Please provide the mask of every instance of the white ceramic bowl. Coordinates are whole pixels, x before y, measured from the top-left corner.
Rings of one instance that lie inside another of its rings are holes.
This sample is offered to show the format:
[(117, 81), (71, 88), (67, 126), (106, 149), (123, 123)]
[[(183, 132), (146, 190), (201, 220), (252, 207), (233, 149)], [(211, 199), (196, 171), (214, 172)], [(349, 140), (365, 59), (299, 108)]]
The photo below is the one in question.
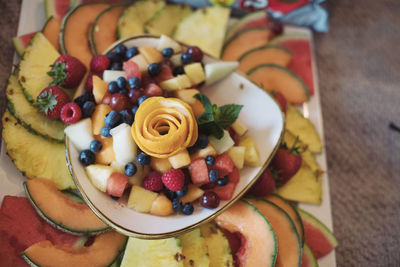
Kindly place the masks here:
[[(241, 177), (231, 200), (221, 202), (217, 209), (207, 209), (195, 204), (194, 214), (189, 216), (180, 214), (162, 217), (137, 212), (128, 208), (122, 200), (116, 201), (94, 187), (91, 183), (78, 159), (79, 152), (66, 137), (66, 151), (68, 166), (75, 183), (78, 189), (89, 206), (99, 218), (112, 227), (123, 234), (140, 238), (151, 239), (165, 238), (179, 235), (213, 219), (240, 198), (267, 166), (278, 147), (283, 134), (284, 124), (284, 117), (277, 103), (266, 92), (250, 81), (243, 75), (236, 72), (231, 74), (226, 78), (208, 87), (201, 88), (201, 92), (208, 96), (212, 103), (219, 105), (234, 103), (244, 105), (238, 119), (249, 128), (248, 133), (257, 143), (262, 163), (260, 167), (245, 167), (240, 172)], [(139, 35), (122, 40), (112, 45), (107, 51), (111, 51), (121, 42), (127, 47), (138, 46), (157, 46), (158, 37), (149, 35)], [(217, 61), (206, 54), (203, 60), (204, 64)]]

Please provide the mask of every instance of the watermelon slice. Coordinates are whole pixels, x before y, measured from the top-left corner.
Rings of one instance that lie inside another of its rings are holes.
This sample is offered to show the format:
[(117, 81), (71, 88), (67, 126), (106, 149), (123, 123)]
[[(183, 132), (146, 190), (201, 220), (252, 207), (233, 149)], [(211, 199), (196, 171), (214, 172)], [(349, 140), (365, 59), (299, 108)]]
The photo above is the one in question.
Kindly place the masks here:
[(48, 18), (53, 17), (57, 19), (62, 20), (65, 15), (69, 12), (69, 10), (75, 6), (74, 3), (76, 1), (70, 0), (45, 0), (44, 5), (45, 9), (45, 13), (47, 20)]
[(305, 243), (303, 245), (302, 259), (301, 262), (301, 267), (317, 267), (319, 266), (317, 260), (309, 246)]
[(309, 246), (314, 255), (318, 259), (326, 255), (334, 249), (338, 244), (338, 242), (332, 231), (327, 228), (322, 222), (309, 213), (299, 208), (298, 207), (298, 211), (302, 219), (304, 228), (305, 241)]
[(79, 243), (82, 243), (81, 237), (68, 234), (55, 229), (40, 217), (39, 217), (27, 198), (23, 197), (9, 196), (5, 196), (2, 202), (0, 213), (0, 240), (5, 242), (0, 242), (0, 262), (5, 265), (1, 266), (26, 266), (25, 261), (20, 257), (21, 252), (30, 246), (40, 241), (49, 240), (54, 244), (70, 246), (75, 246)]
[(29, 44), (32, 38), (36, 33), (37, 32), (33, 32), (31, 33), (30, 33), (15, 37), (12, 39), (13, 45), (17, 53), (20, 57), (23, 55), (25, 49)]
[(291, 63), (286, 67), (291, 70), (299, 76), (302, 77), (301, 78), (308, 88), (312, 96), (315, 90), (314, 88), (313, 73), (311, 55), (311, 46), (309, 36), (305, 34), (292, 33), (294, 34), (287, 34), (281, 35), (271, 40), (269, 44), (274, 44), (282, 46), (292, 51), (293, 52)]
[(243, 17), (230, 27), (227, 31), (226, 35), (225, 40), (228, 40), (234, 35), (241, 30), (253, 27), (263, 26), (264, 27), (268, 27), (269, 25), (268, 17), (266, 12), (261, 10), (262, 11), (259, 11), (253, 12)]

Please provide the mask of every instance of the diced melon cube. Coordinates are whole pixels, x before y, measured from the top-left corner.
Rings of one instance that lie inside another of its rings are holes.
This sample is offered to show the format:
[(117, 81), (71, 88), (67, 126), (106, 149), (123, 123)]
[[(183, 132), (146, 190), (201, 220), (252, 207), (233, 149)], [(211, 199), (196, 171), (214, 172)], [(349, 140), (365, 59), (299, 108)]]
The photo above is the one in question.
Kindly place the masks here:
[(160, 51), (153, 47), (149, 47), (145, 46), (146, 47), (139, 47), (138, 49), (140, 54), (142, 54), (148, 64), (154, 63), (158, 63), (162, 61), (163, 59), (163, 57)]
[(113, 139), (113, 149), (115, 153), (115, 157), (116, 161), (122, 165), (124, 165), (135, 160), (137, 153), (137, 146), (132, 136), (131, 131), (131, 126), (125, 123), (123, 123), (112, 129), (111, 129), (110, 133)]
[(174, 212), (173, 208), (172, 203), (164, 194), (159, 194), (155, 200), (153, 202), (149, 213), (157, 216), (167, 216), (173, 213)]
[(110, 106), (105, 104), (99, 104), (97, 105), (96, 105), (95, 109), (91, 117), (92, 121), (92, 126), (93, 134), (95, 135), (99, 135), (102, 127), (105, 126), (104, 117), (112, 110)]
[(245, 155), (244, 164), (249, 166), (254, 167), (260, 166), (261, 162), (257, 146), (254, 140), (248, 135), (242, 137), (239, 141), (239, 146), (243, 146), (246, 148), (245, 151)]
[(243, 146), (233, 146), (226, 152), (231, 158), (236, 168), (241, 169), (243, 168), (244, 164), (245, 154), (246, 148)]
[(205, 184), (209, 182), (208, 168), (204, 158), (200, 158), (191, 162), (189, 169), (191, 177), (192, 183), (195, 184)]
[(201, 197), (204, 193), (204, 190), (197, 186), (192, 184), (189, 184), (188, 187), (188, 192), (183, 197), (179, 197), (182, 203), (186, 203), (195, 201), (196, 200)]
[(227, 153), (223, 153), (223, 154), (218, 155), (215, 162), (212, 166), (212, 168), (218, 171), (220, 177), (223, 177), (231, 173), (235, 167), (233, 161)]
[(204, 81), (205, 81), (205, 74), (202, 66), (201, 63), (197, 62), (196, 63), (192, 63), (184, 66), (184, 69), (185, 73), (189, 78), (192, 84), (198, 84)]
[[(115, 154), (113, 148), (113, 139), (111, 138), (104, 137), (100, 135), (95, 135), (95, 139), (99, 140), (102, 144), (102, 148), (99, 152), (95, 154), (96, 158), (96, 163), (106, 165), (108, 165), (115, 161)], [(123, 172), (123, 168), (122, 171), (120, 172)]]
[(245, 126), (237, 120), (231, 125), (231, 126), (234, 131), (235, 131), (238, 136), (243, 136), (247, 131), (248, 130), (246, 126)]
[(150, 167), (156, 171), (160, 173), (164, 173), (172, 169), (172, 166), (170, 162), (167, 158), (160, 158), (152, 157), (150, 164)]
[(94, 164), (87, 166), (85, 169), (88, 176), (94, 186), (99, 190), (103, 192), (106, 192), (107, 186), (107, 181), (110, 176), (114, 171), (112, 167), (104, 165), (98, 164)]
[(214, 192), (219, 196), (220, 200), (230, 200), (232, 197), (234, 193), (237, 183), (227, 182), (229, 183), (223, 186), (218, 186), (211, 190)]
[(151, 209), (153, 203), (159, 194), (145, 189), (142, 187), (137, 185), (133, 185), (128, 199), (127, 206), (129, 208), (139, 212), (145, 213), (149, 213)]
[(227, 130), (224, 130), (224, 133), (221, 139), (217, 139), (216, 137), (212, 136), (209, 137), (209, 141), (211, 145), (215, 148), (218, 154), (221, 154), (226, 151), (233, 146), (234, 146), (235, 142), (234, 141)]
[(181, 57), (183, 55), (180, 53), (178, 54), (176, 54), (171, 57), (170, 60), (175, 67), (180, 66), (184, 65), (183, 64)]
[(195, 104), (197, 99), (194, 97), (195, 95), (200, 93), (200, 91), (196, 89), (183, 89), (185, 90), (181, 90), (173, 91), (173, 93), (174, 97), (178, 98), (187, 103), (188, 104)]
[(171, 165), (174, 169), (178, 169), (189, 165), (191, 161), (190, 155), (186, 149), (185, 149), (180, 152), (168, 158), (169, 161)]
[(79, 151), (86, 150), (84, 149), (89, 149), (91, 141), (94, 139), (93, 135), (91, 118), (86, 118), (82, 120), (68, 126), (64, 129), (64, 132)]
[(214, 156), (218, 155), (217, 154), (217, 151), (215, 149), (212, 145), (208, 144), (204, 149), (200, 149), (195, 152), (195, 153), (191, 155), (191, 159), (192, 161), (197, 159), (200, 158), (204, 158), (209, 155)]
[(164, 81), (160, 83), (160, 87), (168, 91), (180, 90), (188, 88), (192, 87), (190, 86), (192, 85), (190, 80), (187, 75), (183, 74), (184, 75), (178, 75), (178, 76)]
[(150, 170), (151, 170), (149, 165), (144, 165), (136, 164), (137, 168), (137, 170), (136, 174), (130, 177), (129, 178), (129, 184), (136, 185), (141, 185), (145, 177), (149, 174)]
[(146, 73), (148, 69), (149, 64), (146, 60), (143, 55), (139, 54), (129, 59), (134, 62), (138, 65), (138, 66), (141, 73)]
[(110, 83), (112, 81), (116, 81), (119, 77), (123, 77), (126, 78), (126, 74), (125, 71), (109, 70), (105, 70), (103, 73), (103, 80), (108, 83)]
[(99, 77), (95, 75), (93, 75), (93, 90), (92, 90), (95, 100), (96, 103), (99, 104), (103, 98), (106, 93), (108, 89), (108, 83), (104, 81)]
[(182, 48), (180, 44), (171, 38), (165, 35), (161, 35), (157, 46), (157, 50), (161, 51), (165, 48), (172, 48), (174, 51), (174, 53), (178, 53), (182, 51)]

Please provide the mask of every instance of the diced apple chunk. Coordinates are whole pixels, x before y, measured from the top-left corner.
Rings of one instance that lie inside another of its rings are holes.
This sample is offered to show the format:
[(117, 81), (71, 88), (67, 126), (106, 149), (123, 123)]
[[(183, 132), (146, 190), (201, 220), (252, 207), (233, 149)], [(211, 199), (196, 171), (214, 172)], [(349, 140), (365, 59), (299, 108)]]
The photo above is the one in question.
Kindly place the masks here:
[(193, 104), (195, 104), (196, 100), (199, 101), (193, 96), (200, 93), (200, 91), (196, 89), (183, 89), (185, 90), (181, 90), (173, 91), (173, 93), (174, 97), (178, 98), (190, 105)]
[(153, 202), (149, 213), (158, 216), (167, 216), (173, 213), (174, 212), (173, 209), (172, 203), (165, 195), (161, 194), (159, 194), (155, 200)]
[(231, 125), (232, 128), (238, 136), (243, 136), (247, 131), (248, 130), (247, 127), (237, 120)]
[(163, 59), (163, 57), (160, 51), (153, 47), (149, 47), (145, 46), (146, 47), (139, 47), (138, 49), (140, 54), (142, 54), (148, 64), (154, 63), (158, 63), (162, 61)]
[(165, 158), (160, 158), (152, 157), (150, 164), (150, 167), (156, 171), (160, 173), (164, 173), (172, 169), (172, 166), (169, 160)]
[(103, 192), (106, 192), (107, 186), (107, 181), (110, 176), (114, 171), (112, 167), (104, 165), (98, 164), (94, 164), (87, 166), (85, 169), (88, 176), (94, 186), (99, 190)]
[(95, 75), (92, 76), (93, 82), (93, 90), (92, 90), (95, 100), (96, 103), (99, 104), (103, 98), (106, 93), (108, 89), (108, 83), (104, 81), (99, 77)]
[(236, 168), (241, 169), (243, 168), (244, 164), (245, 154), (246, 148), (243, 146), (232, 146), (227, 152), (227, 153), (231, 158)]
[(190, 155), (186, 149), (185, 149), (180, 152), (168, 158), (169, 161), (171, 165), (174, 169), (178, 169), (189, 165), (191, 161)]
[(145, 213), (149, 213), (152, 207), (153, 202), (154, 202), (158, 195), (159, 194), (145, 189), (142, 187), (137, 185), (133, 185), (128, 199), (127, 206), (129, 208), (139, 212)]
[(64, 132), (79, 151), (82, 151), (86, 149), (89, 149), (91, 141), (94, 139), (93, 135), (91, 118), (86, 118), (74, 124), (72, 124), (68, 126), (64, 129)]
[(178, 76), (167, 80), (160, 83), (160, 87), (164, 89), (164, 90), (171, 91), (186, 89), (191, 87), (191, 82), (187, 75), (183, 74), (184, 75), (178, 75)]
[(138, 66), (141, 73), (143, 73), (147, 72), (149, 64), (146, 60), (143, 55), (139, 54), (129, 59), (134, 62), (138, 65)]
[(201, 63), (197, 62), (196, 63), (192, 63), (184, 66), (184, 70), (186, 75), (188, 76), (192, 84), (198, 84), (204, 81), (205, 81), (205, 74), (202, 66)]
[(188, 187), (188, 192), (184, 196), (179, 198), (183, 204), (184, 203), (192, 202), (194, 201), (201, 197), (204, 193), (204, 191), (199, 187), (192, 184), (189, 184)]
[(206, 85), (210, 85), (221, 80), (233, 72), (238, 66), (238, 62), (213, 62), (215, 63), (210, 63), (205, 65)]
[(123, 77), (126, 78), (126, 74), (125, 71), (109, 70), (105, 70), (103, 73), (103, 80), (108, 83), (112, 81), (116, 81), (119, 77)]
[(197, 151), (193, 154), (191, 156), (191, 160), (193, 161), (199, 158), (204, 158), (209, 155), (214, 156), (218, 155), (217, 154), (217, 151), (215, 149), (212, 145), (208, 144), (208, 146), (203, 149), (201, 149)]
[(178, 53), (182, 51), (182, 48), (180, 44), (171, 38), (165, 35), (161, 35), (158, 43), (157, 50), (161, 51), (165, 48), (172, 48), (174, 51), (174, 53)]
[(248, 135), (242, 137), (239, 141), (239, 146), (243, 146), (246, 148), (245, 151), (245, 155), (244, 164), (248, 166), (255, 167), (260, 166), (261, 162), (257, 146), (254, 140)]
[(124, 165), (129, 162), (135, 160), (137, 153), (137, 146), (133, 138), (131, 132), (131, 126), (125, 123), (123, 123), (112, 129), (111, 129), (110, 133), (113, 139), (113, 148), (115, 155), (116, 161), (122, 165)]
[(234, 141), (227, 130), (224, 130), (224, 133), (221, 139), (217, 139), (216, 137), (212, 136), (209, 137), (209, 141), (212, 146), (214, 147), (218, 154), (222, 154), (223, 153), (233, 146), (234, 146)]

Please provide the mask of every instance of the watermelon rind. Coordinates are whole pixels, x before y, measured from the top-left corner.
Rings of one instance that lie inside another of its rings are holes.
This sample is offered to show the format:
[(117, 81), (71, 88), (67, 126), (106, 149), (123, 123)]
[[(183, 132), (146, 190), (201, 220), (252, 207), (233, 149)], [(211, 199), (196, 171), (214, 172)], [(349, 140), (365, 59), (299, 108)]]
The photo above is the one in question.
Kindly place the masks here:
[(228, 39), (227, 38), (224, 44), (222, 50), (225, 50), (226, 47), (241, 35), (249, 31), (258, 30), (263, 30), (268, 31), (269, 29), (270, 28), (259, 26), (256, 27), (246, 28), (235, 33), (233, 36)]
[(25, 48), (24, 44), (22, 42), (19, 37), (13, 37), (12, 39), (13, 45), (19, 57), (21, 57), (23, 55)]
[[(307, 243), (304, 243), (303, 248), (302, 263), (301, 267), (318, 267), (319, 265), (317, 260), (311, 249)], [(304, 260), (304, 259), (308, 259), (307, 260), (308, 265), (307, 266)]]
[(227, 40), (231, 38), (242, 26), (249, 22), (253, 20), (257, 20), (262, 18), (267, 17), (267, 16), (266, 12), (261, 10), (262, 11), (258, 11), (250, 13), (247, 15), (246, 15), (236, 22), (230, 27), (228, 29), (226, 33), (225, 39)]

